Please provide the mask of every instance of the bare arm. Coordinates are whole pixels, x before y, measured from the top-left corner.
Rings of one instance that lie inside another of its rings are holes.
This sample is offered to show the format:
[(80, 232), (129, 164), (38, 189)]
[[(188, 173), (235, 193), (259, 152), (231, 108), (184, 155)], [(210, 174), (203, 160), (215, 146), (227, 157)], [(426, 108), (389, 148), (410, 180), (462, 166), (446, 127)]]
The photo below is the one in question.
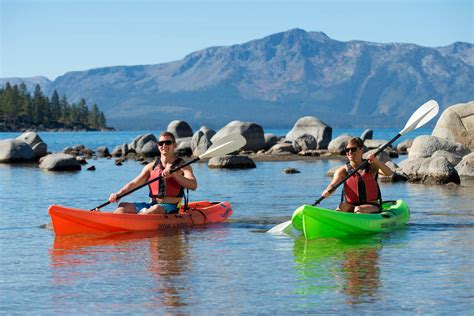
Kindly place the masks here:
[(182, 187), (187, 189), (196, 190), (197, 188), (197, 181), (193, 173), (191, 166), (187, 165), (189, 166), (184, 167), (179, 171), (170, 174), (169, 172), (171, 167), (171, 163), (170, 165), (167, 165), (167, 166), (163, 172), (163, 176), (167, 177), (169, 176), (174, 178)]
[(379, 173), (386, 176), (391, 176), (393, 173), (393, 171), (384, 163), (377, 159), (373, 153), (372, 153), (368, 155), (367, 158), (369, 162), (377, 171)]
[(139, 175), (129, 182), (124, 185), (120, 190), (115, 193), (112, 193), (109, 198), (109, 201), (113, 203), (119, 201), (118, 196), (135, 188), (146, 183), (149, 177), (151, 169), (152, 169), (153, 163), (150, 163), (144, 167)]
[(339, 167), (334, 174), (333, 178), (330, 183), (322, 193), (321, 196), (327, 197), (331, 195), (331, 194), (335, 192), (329, 192), (331, 189), (345, 177), (347, 173), (345, 167), (343, 166)]

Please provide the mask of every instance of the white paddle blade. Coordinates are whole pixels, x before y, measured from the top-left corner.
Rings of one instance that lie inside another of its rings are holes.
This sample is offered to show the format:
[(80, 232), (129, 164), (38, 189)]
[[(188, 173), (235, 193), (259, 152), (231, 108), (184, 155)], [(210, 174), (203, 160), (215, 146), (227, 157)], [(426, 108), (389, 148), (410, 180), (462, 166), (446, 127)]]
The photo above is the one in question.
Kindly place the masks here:
[(438, 103), (434, 100), (430, 100), (418, 108), (412, 115), (406, 124), (403, 130), (398, 134), (402, 135), (414, 129), (416, 129), (424, 125), (437, 115), (439, 111), (439, 107)]
[(291, 220), (279, 224), (268, 230), (267, 233), (274, 234), (278, 234), (283, 233), (288, 230), (292, 228), (292, 222)]
[(246, 144), (246, 139), (242, 135), (238, 134), (231, 134), (219, 139), (215, 142), (212, 145), (205, 153), (199, 156), (200, 159), (210, 158), (215, 157), (222, 156), (240, 149)]

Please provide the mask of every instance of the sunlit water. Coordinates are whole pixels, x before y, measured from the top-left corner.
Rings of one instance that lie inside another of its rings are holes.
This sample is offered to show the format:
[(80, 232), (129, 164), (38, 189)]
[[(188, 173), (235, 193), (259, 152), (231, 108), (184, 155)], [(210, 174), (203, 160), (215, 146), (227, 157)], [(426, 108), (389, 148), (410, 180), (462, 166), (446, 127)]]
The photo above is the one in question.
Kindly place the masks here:
[[(103, 203), (107, 197), (136, 175), (143, 166), (129, 160), (122, 166), (115, 166), (112, 159), (89, 160), (98, 170), (73, 172), (45, 172), (32, 165), (0, 165), (0, 310), (5, 313), (56, 314), (162, 314), (168, 312), (175, 314), (248, 314), (332, 313), (341, 314), (359, 313), (420, 314), (467, 314), (472, 311), (474, 287), (473, 275), (474, 183), (465, 181), (461, 186), (433, 186), (405, 183), (390, 184), (380, 183), (385, 199), (405, 199), (413, 213), (407, 228), (390, 233), (342, 240), (328, 239), (308, 241), (263, 233), (274, 225), (289, 219), (293, 210), (303, 203), (312, 203), (329, 182), (323, 173), (342, 162), (335, 160), (280, 162), (259, 162), (256, 169), (237, 171), (208, 169), (205, 163), (197, 163), (193, 165), (199, 184), (198, 190), (191, 193), (191, 200), (229, 200), (235, 211), (229, 223), (195, 229), (137, 234), (121, 234), (105, 237), (81, 237), (55, 238), (52, 231), (41, 227), (50, 221), (46, 210), (52, 203), (88, 209)], [(145, 188), (125, 198), (129, 201), (141, 201), (148, 195)], [(334, 208), (340, 197), (336, 194), (321, 204)], [(91, 140), (82, 135), (82, 143), (112, 142), (109, 138)], [(289, 166), (298, 169), (302, 173), (286, 174), (281, 171)], [(132, 141), (122, 137), (121, 143)], [(110, 211), (114, 207), (108, 206), (103, 211)]]

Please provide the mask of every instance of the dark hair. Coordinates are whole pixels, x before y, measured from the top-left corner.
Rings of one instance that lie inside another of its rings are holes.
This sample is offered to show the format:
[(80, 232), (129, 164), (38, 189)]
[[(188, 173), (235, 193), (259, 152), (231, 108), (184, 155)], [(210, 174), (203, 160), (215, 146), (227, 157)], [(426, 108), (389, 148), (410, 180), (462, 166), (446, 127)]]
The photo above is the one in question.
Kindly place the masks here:
[(165, 131), (163, 132), (159, 135), (159, 139), (161, 137), (170, 137), (172, 139), (173, 143), (176, 143), (176, 139), (174, 135), (175, 134), (170, 133), (172, 132)]
[(354, 137), (350, 139), (347, 144), (349, 145), (350, 144), (357, 146), (359, 148), (364, 148), (364, 143), (362, 139), (358, 137)]

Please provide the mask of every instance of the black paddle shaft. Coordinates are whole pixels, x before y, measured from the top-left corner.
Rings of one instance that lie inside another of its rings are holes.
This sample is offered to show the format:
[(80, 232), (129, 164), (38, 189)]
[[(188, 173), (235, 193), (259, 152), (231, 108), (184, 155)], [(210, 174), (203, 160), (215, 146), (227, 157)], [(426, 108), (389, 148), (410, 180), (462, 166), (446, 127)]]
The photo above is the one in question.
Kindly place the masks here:
[[(130, 194), (150, 184), (163, 178), (162, 176), (159, 176), (149, 180), (145, 183), (135, 188), (124, 193), (120, 194), (117, 196), (117, 200), (121, 199), (121, 198)], [(198, 157), (174, 169), (170, 169), (170, 174), (175, 172), (201, 159)], [(104, 203), (91, 210), (92, 211), (99, 209), (110, 204), (112, 202), (108, 201)]]
[[(332, 187), (329, 191), (329, 193), (331, 193), (335, 191), (340, 185), (344, 183), (353, 175), (360, 170), (364, 168), (368, 165), (369, 161), (365, 160), (338, 183)], [(398, 138), (402, 136), (399, 132), (394, 138), (385, 144), (378, 148), (378, 150), (373, 154), (376, 156), (398, 139)], [(314, 206), (318, 205), (321, 201), (325, 199), (325, 198), (326, 197), (322, 196), (320, 198), (315, 201), (312, 205)]]

